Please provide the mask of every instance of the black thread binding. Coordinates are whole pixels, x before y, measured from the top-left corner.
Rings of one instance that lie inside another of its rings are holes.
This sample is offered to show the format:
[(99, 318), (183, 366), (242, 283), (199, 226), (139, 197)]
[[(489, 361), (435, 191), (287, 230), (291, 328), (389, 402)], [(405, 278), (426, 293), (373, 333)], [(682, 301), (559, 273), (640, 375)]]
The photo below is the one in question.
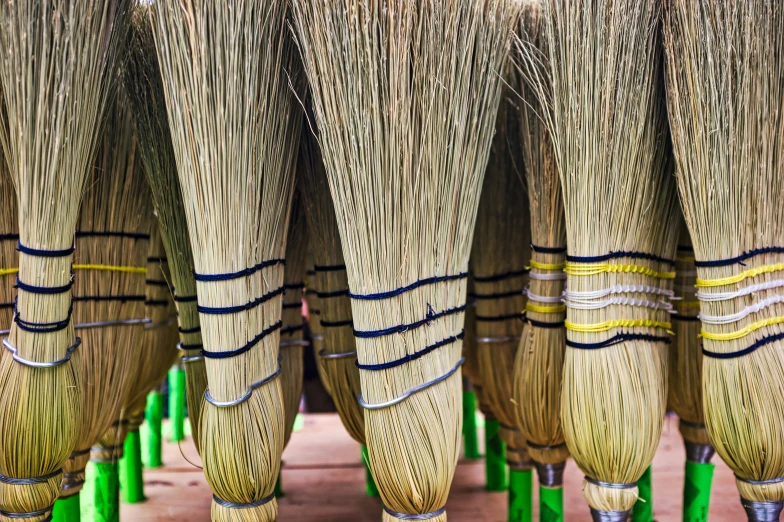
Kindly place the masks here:
[(157, 307), (158, 306), (167, 306), (169, 305), (169, 301), (165, 299), (147, 299), (144, 303), (146, 307), (147, 306)]
[(150, 234), (115, 231), (77, 231), (75, 235), (76, 238), (91, 237), (116, 237), (133, 239), (138, 240), (150, 240)]
[(314, 276), (316, 272), (340, 271), (346, 270), (346, 264), (340, 264), (338, 265), (314, 265)]
[(530, 243), (530, 246), (534, 252), (546, 254), (560, 254), (568, 252), (566, 247), (548, 247), (538, 246)]
[(563, 320), (555, 322), (549, 322), (539, 321), (532, 319), (526, 315), (524, 319), (526, 321), (535, 327), (544, 328), (559, 328), (564, 327), (565, 321)]
[(718, 267), (729, 266), (735, 264), (746, 266), (746, 264), (742, 262), (745, 261), (756, 256), (765, 254), (774, 253), (780, 254), (784, 253), (784, 247), (773, 246), (769, 247), (760, 248), (749, 251), (744, 251), (741, 255), (731, 258), (718, 260), (700, 261), (695, 261), (695, 267)]
[(748, 347), (739, 351), (727, 353), (714, 352), (706, 350), (703, 345), (702, 353), (705, 356), (716, 359), (731, 359), (741, 357), (751, 353), (764, 346), (779, 340), (784, 339), (784, 332), (763, 337)]
[(331, 292), (316, 292), (317, 297), (322, 299), (327, 298), (331, 298), (350, 295), (350, 291), (347, 289), (339, 290)]
[(197, 296), (195, 295), (183, 296), (179, 296), (175, 294), (173, 298), (175, 302), (193, 302), (197, 301)]
[(683, 245), (679, 245), (677, 246), (677, 250), (678, 252), (689, 253), (693, 253), (693, 249), (691, 246)]
[(467, 271), (462, 273), (453, 275), (437, 276), (418, 280), (411, 284), (394, 290), (369, 294), (360, 294), (348, 293), (349, 297), (356, 300), (382, 300), (398, 296), (406, 292), (413, 290), (422, 286), (443, 282), (464, 279), (469, 275)]
[(425, 318), (410, 324), (404, 324), (378, 330), (366, 331), (362, 331), (354, 330), (354, 336), (358, 338), (374, 338), (399, 333), (403, 333), (420, 327), (437, 319), (465, 311), (466, 304), (460, 306), (451, 308), (434, 314), (432, 307), (428, 304), (428, 312)]
[(327, 328), (334, 327), (352, 326), (354, 322), (350, 319), (346, 320), (336, 321), (330, 321), (320, 320), (320, 325)]
[(243, 346), (234, 350), (218, 352), (213, 352), (202, 349), (202, 353), (204, 357), (212, 359), (222, 359), (234, 357), (246, 353), (255, 346), (267, 336), (274, 332), (282, 327), (282, 321), (279, 321), (264, 330), (257, 335), (250, 341)]
[(73, 245), (69, 248), (61, 250), (55, 250), (37, 249), (25, 246), (24, 246), (19, 239), (16, 250), (24, 254), (32, 256), (52, 258), (55, 257), (65, 257), (70, 255), (74, 252), (75, 248)]
[(15, 301), (14, 308), (14, 313), (13, 320), (21, 330), (33, 333), (52, 333), (66, 329), (70, 323), (73, 310), (73, 301), (69, 306), (66, 319), (58, 321), (43, 323), (37, 323), (24, 320), (21, 318)]
[(106, 295), (104, 296), (73, 296), (72, 299), (74, 302), (97, 301), (106, 301), (137, 302), (146, 300), (146, 295)]
[(520, 289), (511, 291), (492, 293), (478, 293), (474, 292), (468, 294), (468, 297), (472, 297), (478, 300), (501, 299), (499, 298), (514, 297), (524, 295), (526, 289)]
[(507, 320), (516, 319), (524, 320), (526, 314), (518, 312), (519, 313), (510, 314), (495, 316), (483, 316), (477, 315), (475, 318), (477, 322), (502, 322)]
[(282, 308), (285, 309), (289, 309), (302, 308), (302, 303), (300, 302), (296, 302), (292, 303), (283, 303)]
[(168, 283), (166, 281), (160, 280), (146, 279), (144, 284), (151, 286), (164, 287), (168, 287)]
[(582, 263), (594, 263), (603, 262), (612, 259), (626, 258), (637, 259), (643, 259), (661, 263), (665, 263), (674, 266), (676, 261), (672, 259), (666, 258), (652, 254), (643, 252), (629, 251), (612, 251), (608, 254), (596, 256), (573, 256), (567, 255), (565, 259), (569, 262)]
[(699, 316), (690, 316), (682, 315), (675, 313), (671, 313), (671, 318), (678, 321), (691, 322), (699, 322), (700, 320)]
[(179, 333), (186, 334), (196, 333), (201, 331), (201, 327), (199, 326), (194, 326), (196, 327), (188, 328), (184, 328), (178, 327), (178, 329)]
[(398, 359), (389, 362), (376, 364), (360, 364), (358, 360), (354, 364), (361, 370), (376, 371), (390, 369), (418, 359), (439, 348), (456, 342), (463, 339), (464, 335), (464, 330), (457, 335), (448, 337), (437, 342), (427, 346), (421, 350), (404, 356)]
[(304, 329), (304, 323), (301, 324), (292, 326), (285, 327), (287, 328), (282, 328), (281, 331), (280, 335), (289, 335), (302, 330)]
[(272, 299), (277, 296), (282, 295), (285, 291), (285, 287), (282, 286), (243, 305), (239, 305), (224, 307), (210, 307), (199, 305), (197, 305), (197, 312), (212, 315), (219, 315), (232, 314), (250, 310)]
[(151, 256), (147, 258), (147, 263), (168, 263), (168, 261), (166, 257), (155, 256)]
[(520, 270), (510, 271), (503, 273), (486, 276), (482, 276), (472, 275), (474, 281), (480, 283), (491, 282), (495, 282), (504, 280), (523, 276), (529, 273), (530, 270), (524, 268)]
[(30, 293), (42, 295), (52, 295), (61, 294), (69, 291), (72, 287), (74, 283), (73, 273), (72, 272), (69, 282), (65, 285), (53, 287), (45, 287), (33, 285), (22, 282), (17, 273), (15, 288)]
[(262, 269), (280, 264), (285, 264), (285, 259), (269, 259), (261, 262), (251, 267), (234, 272), (215, 274), (201, 274), (193, 271), (196, 281), (203, 282), (208, 282), (227, 281), (250, 276)]
[(662, 342), (668, 344), (672, 342), (671, 338), (668, 336), (657, 336), (649, 334), (623, 333), (620, 333), (606, 340), (595, 343), (580, 343), (567, 339), (566, 344), (569, 347), (579, 349), (584, 349), (588, 350), (593, 349), (598, 349), (608, 347), (628, 341), (637, 340), (642, 340), (652, 342)]

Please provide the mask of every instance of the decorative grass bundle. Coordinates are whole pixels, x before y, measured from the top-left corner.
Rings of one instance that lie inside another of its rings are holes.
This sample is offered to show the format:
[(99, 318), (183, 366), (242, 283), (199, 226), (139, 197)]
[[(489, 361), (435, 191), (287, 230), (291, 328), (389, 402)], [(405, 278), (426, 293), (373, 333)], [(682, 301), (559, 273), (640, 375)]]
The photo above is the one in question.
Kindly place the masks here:
[(302, 397), (303, 375), (303, 346), (307, 344), (303, 339), (304, 319), (302, 315), (302, 302), (307, 263), (308, 232), (305, 215), (305, 208), (301, 191), (297, 191), (292, 204), (286, 248), (286, 264), (284, 272), (284, 282), (285, 290), (282, 308), (282, 326), (280, 335), (281, 375), (280, 381), (283, 395), (284, 413), (284, 449), (289, 442)]
[(167, 116), (164, 91), (147, 7), (140, 5), (132, 12), (131, 25), (130, 50), (125, 69), (124, 83), (134, 110), (140, 142), (141, 155), (152, 193), (165, 253), (164, 258), (171, 277), (164, 279), (172, 286), (178, 315), (180, 347), (184, 352), (183, 362), (186, 370), (186, 393), (194, 443), (199, 451), (200, 416), (204, 393), (207, 387), (206, 365), (201, 355), (202, 337), (196, 301), (196, 282), (193, 275), (194, 265), (185, 212), (177, 174), (177, 168)]
[(83, 402), (78, 437), (74, 450), (65, 466), (61, 498), (65, 499), (78, 494), (84, 482), (84, 475), (91, 448), (119, 416), (138, 369), (139, 360), (136, 350), (143, 336), (145, 324), (144, 292), (147, 269), (145, 263), (150, 237), (149, 233), (152, 217), (152, 208), (141, 164), (130, 111), (119, 97), (109, 110), (94, 166), (86, 180), (87, 189), (83, 198), (76, 233), (78, 250), (74, 256), (73, 313), (74, 327), (83, 344), (74, 355), (85, 375), (82, 391)]
[(500, 436), (506, 446), (506, 461), (510, 469), (509, 520), (522, 521), (531, 519), (532, 464), (528, 454), (526, 438), (517, 426), (515, 405), (512, 399), (515, 377), (514, 370), (520, 338), (524, 327), (525, 289), (528, 282), (528, 270), (526, 266), (530, 257), (530, 234), (529, 215), (524, 181), (516, 170), (510, 147), (511, 140), (517, 139), (510, 124), (512, 116), (508, 102), (503, 101), (499, 111), (490, 159), (486, 171), (479, 207), (471, 258), (471, 267), (476, 305), (476, 347), (482, 391), (494, 416), (501, 422)]
[(625, 520), (638, 497), (637, 482), (652, 460), (660, 437), (666, 402), (667, 345), (671, 326), (669, 315), (675, 244), (678, 233), (673, 182), (669, 173), (667, 140), (658, 45), (658, 3), (654, 0), (591, 1), (546, 0), (542, 18), (548, 68), (540, 67), (533, 51), (524, 57), (527, 76), (551, 80), (529, 84), (543, 101), (543, 117), (551, 136), (564, 196), (568, 252), (566, 263), (567, 346), (563, 377), (561, 420), (569, 451), (586, 475), (584, 493), (595, 521)]
[(350, 290), (370, 463), (384, 506), (383, 520), (412, 518), (446, 521), (445, 505), (459, 450), (461, 427), (461, 341), (463, 334), (468, 258), (484, 170), (487, 163), (502, 86), (501, 76), (518, 10), (512, 0), (402, 1), (297, 0), (293, 3), (299, 42), (313, 95), (313, 104), (319, 140), (335, 208)]
[(249, 0), (233, 3), (231, 10), (211, 0), (196, 0), (186, 3), (163, 2), (154, 4), (154, 30), (176, 160), (195, 265), (198, 300), (209, 386), (202, 411), (201, 454), (207, 479), (213, 491), (212, 518), (217, 521), (270, 521), (276, 519), (277, 507), (273, 491), (279, 471), (284, 434), (279, 348), (287, 225), (294, 184), (294, 167), (303, 118), (291, 81), (298, 81), (296, 50), (290, 40), (286, 22), (287, 0)]
[(0, 3), (0, 77), (5, 105), (0, 141), (16, 191), (20, 226), (18, 290), (15, 319), (4, 345), (5, 354), (0, 364), (0, 521), (23, 517), (29, 522), (47, 520), (60, 489), (62, 469), (78, 438), (82, 416), (82, 379), (78, 361), (72, 355), (79, 345), (71, 320), (71, 270), (74, 236), (86, 176), (98, 135), (98, 122), (107, 98), (119, 38), (118, 29), (124, 26), (125, 2), (121, 0), (61, 1), (20, 0)]
[(771, 0), (744, 2), (733, 0), (694, 2), (671, 0), (666, 1), (664, 35), (667, 60), (667, 88), (670, 123), (677, 165), (679, 191), (694, 250), (703, 345), (703, 405), (708, 434), (721, 458), (732, 468), (749, 521), (777, 520), (784, 505), (784, 357), (782, 350), (784, 306), (781, 272), (784, 268), (784, 212), (781, 173), (784, 168), (784, 126), (780, 123), (784, 102), (784, 4)]
[(343, 424), (351, 437), (361, 444), (365, 444), (364, 411), (356, 400), (361, 391), (359, 370), (356, 365), (356, 347), (352, 329), (351, 301), (348, 295), (348, 283), (337, 221), (327, 178), (316, 138), (307, 129), (303, 134), (300, 145), (300, 162), (301, 184), (311, 240), (314, 263), (316, 299), (319, 313), (310, 324), (318, 323), (319, 330), (314, 330), (314, 337), (318, 331), (324, 340), (320, 345), (313, 343), (318, 363), (323, 368), (325, 382)]

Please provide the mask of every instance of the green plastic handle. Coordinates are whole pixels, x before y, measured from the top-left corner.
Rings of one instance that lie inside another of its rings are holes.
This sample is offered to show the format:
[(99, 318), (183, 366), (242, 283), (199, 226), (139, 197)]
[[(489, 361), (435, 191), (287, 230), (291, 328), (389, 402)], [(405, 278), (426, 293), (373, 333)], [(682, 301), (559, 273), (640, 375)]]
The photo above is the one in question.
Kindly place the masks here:
[(653, 522), (653, 504), (652, 481), (652, 473), (650, 465), (638, 481), (639, 498), (635, 504), (632, 513), (632, 522)]
[(684, 501), (683, 522), (707, 522), (709, 509), (711, 489), (715, 466), (709, 463), (699, 463), (687, 461), (685, 470)]
[(372, 474), (370, 466), (370, 462), (367, 447), (362, 445), (361, 450), (361, 454), (362, 460), (365, 465), (366, 487), (366, 492), (368, 496), (375, 497), (379, 497), (379, 492)]
[(508, 498), (509, 502), (508, 511), (508, 522), (533, 522), (533, 473), (531, 469), (523, 470), (510, 469), (509, 478), (509, 491)]
[(540, 487), (540, 522), (563, 522), (563, 487), (554, 488)]
[(145, 500), (141, 454), (140, 436), (138, 429), (128, 433), (124, 446), (124, 455), (121, 462), (122, 482), (122, 491), (123, 501), (127, 503), (138, 503)]
[(147, 395), (147, 402), (145, 413), (146, 425), (142, 426), (142, 439), (143, 463), (146, 468), (157, 468), (162, 466), (162, 430), (163, 408), (164, 399), (163, 394), (158, 391), (154, 391)]
[(274, 494), (277, 499), (281, 498), (285, 496), (285, 494), (282, 487), (282, 471), (279, 471), (278, 477), (277, 477), (275, 485)]
[(179, 442), (185, 440), (184, 431), (185, 407), (186, 386), (185, 373), (184, 369), (178, 366), (173, 366), (168, 373), (169, 387), (169, 415), (171, 426), (171, 431), (170, 442)]
[(120, 489), (118, 467), (118, 463), (110, 463), (96, 462), (94, 468), (94, 487), (93, 491), (94, 522), (119, 522), (120, 516)]
[(52, 514), (52, 522), (80, 522), (81, 520), (80, 493), (77, 493), (71, 496), (59, 499), (55, 502)]
[(473, 390), (463, 391), (463, 425), (464, 447), (464, 456), (468, 459), (477, 459), (481, 458), (477, 429), (476, 415), (477, 403), (476, 395)]
[(500, 429), (500, 422), (496, 420), (487, 420), (485, 424), (485, 451), (486, 489), (489, 491), (503, 491), (508, 488), (505, 449), (505, 445), (499, 435)]

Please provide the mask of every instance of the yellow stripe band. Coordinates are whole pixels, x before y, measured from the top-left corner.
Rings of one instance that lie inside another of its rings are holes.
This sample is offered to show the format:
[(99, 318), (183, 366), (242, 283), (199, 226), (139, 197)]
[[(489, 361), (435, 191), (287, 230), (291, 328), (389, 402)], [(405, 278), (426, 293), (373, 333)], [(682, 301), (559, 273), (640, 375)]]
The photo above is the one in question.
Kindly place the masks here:
[(18, 268), (0, 268), (0, 276), (10, 275), (15, 274), (17, 274), (19, 270)]
[(147, 274), (148, 271), (146, 267), (122, 266), (118, 266), (95, 264), (74, 264), (72, 266), (74, 270), (89, 270), (106, 271), (127, 273), (136, 274)]
[(626, 264), (592, 263), (578, 263), (566, 262), (564, 271), (569, 275), (582, 276), (588, 276), (597, 275), (603, 273), (616, 273), (620, 272), (627, 273), (636, 273), (652, 277), (658, 279), (675, 279), (676, 272), (659, 272), (648, 267), (637, 265)]
[(532, 259), (529, 263), (529, 266), (526, 268), (532, 269), (530, 268), (541, 270), (547, 270), (560, 271), (564, 269), (567, 263), (544, 263), (538, 262)]
[(759, 329), (769, 326), (784, 323), (784, 317), (777, 317), (760, 320), (748, 325), (741, 329), (734, 332), (724, 333), (714, 333), (708, 332), (703, 329), (701, 331), (701, 336), (705, 339), (716, 341), (730, 341), (742, 338)]
[(566, 320), (565, 325), (568, 330), (576, 332), (593, 333), (605, 332), (615, 328), (626, 327), (640, 327), (661, 328), (669, 331), (672, 327), (670, 322), (657, 321), (648, 319), (636, 319), (634, 320), (613, 320), (592, 324), (576, 324)]
[(699, 309), (700, 307), (700, 301), (685, 301), (677, 302), (679, 301), (674, 301), (675, 308), (680, 310)]
[(531, 312), (547, 314), (556, 314), (565, 312), (566, 308), (565, 304), (561, 304), (554, 306), (542, 306), (533, 304), (529, 302), (526, 305), (526, 310)]
[(750, 269), (735, 275), (717, 279), (697, 279), (695, 287), (702, 288), (722, 286), (734, 284), (753, 277), (763, 274), (784, 270), (784, 263), (778, 263), (770, 265), (766, 265)]

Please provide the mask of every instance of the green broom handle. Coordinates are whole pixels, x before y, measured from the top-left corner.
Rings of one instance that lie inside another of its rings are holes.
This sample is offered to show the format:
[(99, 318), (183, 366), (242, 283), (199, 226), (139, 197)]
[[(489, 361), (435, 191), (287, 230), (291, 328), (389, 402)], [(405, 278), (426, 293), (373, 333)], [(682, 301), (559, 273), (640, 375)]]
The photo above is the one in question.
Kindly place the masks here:
[(55, 503), (52, 515), (52, 522), (80, 522), (81, 518), (80, 495), (77, 491), (77, 493), (68, 497), (58, 499)]
[(94, 490), (93, 488), (94, 501), (93, 522), (119, 522), (120, 516), (120, 504), (119, 499), (120, 491), (118, 465), (116, 462), (94, 462)]
[(478, 439), (476, 417), (477, 401), (476, 396), (473, 390), (467, 390), (463, 392), (463, 414), (464, 456), (468, 459), (478, 459), (481, 457)]
[(184, 440), (185, 396), (186, 383), (185, 378), (185, 372), (182, 363), (178, 362), (169, 372), (168, 376), (169, 380), (169, 415), (171, 427), (171, 434), (170, 441), (175, 442), (179, 442)]
[(142, 445), (144, 466), (148, 468), (157, 468), (162, 466), (162, 430), (163, 408), (164, 397), (160, 390), (154, 390), (148, 394), (145, 412), (146, 428), (141, 432), (143, 436)]
[(503, 491), (507, 489), (507, 477), (505, 453), (505, 445), (499, 435), (500, 429), (500, 421), (488, 418), (485, 423), (485, 451), (486, 489), (489, 491)]
[(508, 514), (508, 522), (533, 522), (533, 473), (532, 469), (518, 469), (510, 468), (509, 473)]
[(715, 466), (710, 463), (703, 463), (686, 461), (684, 495), (684, 501), (683, 522), (707, 522), (709, 509), (712, 482)]
[(128, 433), (124, 447), (124, 453), (122, 471), (122, 491), (123, 501), (127, 503), (136, 503), (145, 501), (141, 455), (140, 435), (138, 429)]
[(653, 504), (652, 481), (652, 476), (651, 467), (649, 466), (638, 481), (639, 499), (635, 504), (632, 513), (632, 522), (653, 522)]
[(285, 496), (282, 486), (282, 470), (280, 470), (278, 476), (276, 480), (274, 492), (275, 497), (279, 499)]
[(367, 447), (363, 445), (361, 448), (361, 454), (362, 460), (365, 466), (366, 488), (366, 492), (368, 496), (375, 497), (379, 496), (379, 492), (378, 490), (371, 471), (369, 457)]
[(563, 522), (563, 487), (550, 487), (540, 486), (540, 522)]

